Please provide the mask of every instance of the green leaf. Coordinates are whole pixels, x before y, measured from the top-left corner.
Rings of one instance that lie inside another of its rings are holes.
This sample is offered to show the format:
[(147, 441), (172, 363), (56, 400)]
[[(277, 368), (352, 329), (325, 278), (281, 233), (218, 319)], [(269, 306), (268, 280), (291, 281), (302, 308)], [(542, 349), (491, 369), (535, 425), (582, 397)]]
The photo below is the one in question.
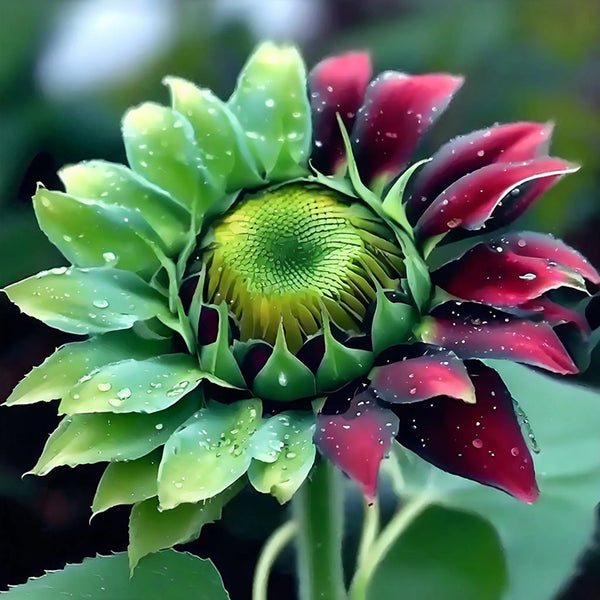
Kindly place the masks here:
[(229, 100), (229, 106), (244, 128), (251, 149), (270, 180), (284, 180), (304, 174), (312, 143), (311, 114), (306, 88), (306, 74), (303, 61), (298, 51), (290, 46), (280, 46), (267, 42), (260, 45), (249, 59), (239, 76), (237, 87)]
[(114, 600), (163, 600), (167, 598), (174, 600), (229, 600), (229, 596), (223, 587), (222, 580), (216, 568), (210, 560), (201, 559), (190, 554), (167, 550), (149, 557), (142, 562), (130, 580), (127, 553), (121, 553), (105, 557), (85, 558), (81, 564), (67, 565), (64, 570), (51, 572), (39, 578), (30, 580), (24, 584), (13, 587), (4, 597), (8, 600), (52, 600), (58, 598), (66, 600), (80, 600), (84, 598)]
[(373, 349), (375, 355), (392, 346), (406, 342), (411, 336), (412, 329), (418, 318), (418, 313), (412, 305), (401, 302), (393, 302), (386, 296), (384, 290), (380, 288), (376, 291), (376, 306), (373, 318), (371, 335), (372, 339)]
[(198, 400), (190, 396), (165, 411), (149, 414), (85, 414), (70, 416), (63, 419), (55, 431), (51, 434), (37, 463), (29, 473), (43, 476), (56, 467), (62, 465), (74, 466), (80, 464), (88, 464), (106, 461), (122, 461), (140, 458), (165, 443), (170, 436), (190, 415), (198, 407)]
[(279, 401), (292, 401), (300, 398), (312, 396), (316, 393), (316, 384), (314, 376), (310, 370), (295, 356), (288, 350), (282, 325), (280, 324), (273, 352), (263, 367), (256, 376), (253, 383), (253, 390), (258, 397)]
[(157, 495), (157, 484), (158, 468), (162, 453), (159, 449), (138, 459), (130, 461), (109, 463), (100, 479), (92, 505), (93, 516), (117, 505), (137, 503)]
[(495, 530), (487, 521), (477, 516), (451, 509), (434, 506), (427, 509), (402, 535), (379, 566), (370, 585), (368, 598), (375, 600), (427, 600), (432, 599), (455, 600), (498, 600), (506, 586), (507, 573), (501, 543)]
[(141, 558), (147, 555), (172, 546), (189, 542), (198, 538), (204, 525), (220, 520), (223, 506), (239, 491), (239, 486), (232, 486), (216, 496), (199, 503), (191, 504), (182, 504), (170, 510), (159, 510), (158, 498), (151, 498), (132, 507), (129, 523), (129, 530), (130, 542), (128, 548), (130, 567), (132, 574)]
[(190, 82), (177, 77), (168, 77), (163, 80), (170, 90), (173, 109), (184, 115), (193, 126), (196, 141), (204, 162), (221, 186), (229, 192), (242, 188), (252, 187), (263, 183), (257, 171), (257, 167), (248, 147), (244, 132), (239, 122), (227, 106), (208, 89), (200, 89)]
[(183, 248), (186, 243), (190, 226), (190, 216), (188, 211), (183, 208), (161, 189), (145, 180), (125, 166), (100, 160), (92, 160), (64, 167), (59, 171), (59, 176), (64, 183), (68, 194), (80, 198), (99, 201), (107, 205), (123, 207), (139, 213), (159, 235), (167, 248), (167, 254), (171, 256)]
[(6, 405), (21, 404), (28, 404), (62, 398), (83, 377), (97, 368), (112, 362), (130, 358), (141, 360), (163, 353), (169, 348), (168, 340), (145, 340), (128, 331), (117, 331), (98, 336), (85, 341), (66, 344), (57, 350), (39, 366), (30, 371), (16, 387), (6, 401)]
[(169, 108), (148, 102), (128, 111), (123, 118), (122, 129), (128, 161), (133, 170), (168, 193), (179, 204), (198, 216), (205, 214), (215, 200), (221, 197), (223, 193), (204, 164), (196, 142), (193, 127), (185, 117)]
[(36, 318), (57, 329), (74, 334), (93, 334), (131, 328), (135, 322), (156, 317), (167, 323), (173, 321), (164, 298), (138, 276), (128, 271), (106, 268), (96, 268), (84, 269), (61, 267), (42, 272), (9, 286), (5, 290), (10, 299), (25, 313)]
[[(509, 572), (509, 585), (504, 600), (545, 600), (553, 595), (565, 579), (571, 574), (578, 556), (584, 547), (594, 527), (594, 513), (600, 487), (600, 438), (597, 425), (600, 420), (600, 406), (597, 393), (541, 374), (519, 365), (500, 361), (488, 361), (499, 372), (513, 395), (528, 416), (541, 451), (534, 459), (541, 496), (533, 505), (527, 505), (501, 492), (443, 472), (432, 467), (408, 451), (402, 453), (403, 474), (410, 491), (417, 493), (427, 481), (427, 492), (439, 503), (478, 514), (490, 521), (498, 532), (504, 548)], [(532, 540), (535, 540), (535, 561), (531, 560)]]
[(254, 458), (248, 470), (248, 476), (251, 483), (258, 491), (271, 494), (282, 504), (289, 501), (306, 478), (312, 467), (315, 459), (316, 449), (312, 441), (315, 428), (315, 415), (297, 412), (284, 412), (265, 421), (252, 440)]
[(117, 264), (124, 269), (151, 275), (159, 268), (160, 262), (148, 241), (160, 248), (163, 242), (146, 221), (135, 211), (115, 205), (109, 205), (99, 201), (83, 199), (39, 187), (33, 198), (34, 209), (40, 226), (49, 239), (71, 263), (80, 267), (113, 266)]
[(160, 509), (165, 510), (171, 509), (182, 503), (199, 501), (210, 498), (223, 491), (243, 475), (248, 468), (252, 457), (250, 439), (259, 424), (262, 410), (260, 401), (256, 399), (249, 399), (226, 405), (211, 400), (207, 407), (200, 410), (172, 435), (165, 445), (163, 457), (159, 470), (159, 489)]
[(59, 412), (65, 414), (105, 412), (122, 413), (151, 413), (163, 410), (177, 402), (181, 397), (195, 389), (205, 375), (200, 369), (196, 359), (188, 354), (179, 353), (156, 356), (143, 360), (130, 359), (112, 363), (99, 368), (79, 382), (60, 403)]
[(408, 288), (407, 290), (413, 298), (419, 310), (423, 311), (427, 306), (431, 296), (432, 288), (430, 275), (426, 265), (420, 257), (409, 253), (405, 258), (407, 284)]

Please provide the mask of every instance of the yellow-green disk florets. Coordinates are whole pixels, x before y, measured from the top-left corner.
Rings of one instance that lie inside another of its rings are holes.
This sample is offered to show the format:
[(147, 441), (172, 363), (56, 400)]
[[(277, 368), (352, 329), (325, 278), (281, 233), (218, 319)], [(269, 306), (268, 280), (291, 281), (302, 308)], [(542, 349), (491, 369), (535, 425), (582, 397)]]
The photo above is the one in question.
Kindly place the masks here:
[(259, 338), (274, 342), (281, 322), (291, 350), (299, 348), (306, 336), (316, 333), (320, 329), (325, 312), (342, 329), (357, 331), (368, 304), (375, 297), (376, 285), (390, 286), (402, 272), (402, 262), (399, 250), (390, 241), (389, 233), (381, 221), (362, 206), (325, 187), (311, 184), (289, 184), (246, 196), (213, 228), (214, 240), (206, 254), (208, 294), (210, 303), (227, 302), (238, 320), (242, 339)]

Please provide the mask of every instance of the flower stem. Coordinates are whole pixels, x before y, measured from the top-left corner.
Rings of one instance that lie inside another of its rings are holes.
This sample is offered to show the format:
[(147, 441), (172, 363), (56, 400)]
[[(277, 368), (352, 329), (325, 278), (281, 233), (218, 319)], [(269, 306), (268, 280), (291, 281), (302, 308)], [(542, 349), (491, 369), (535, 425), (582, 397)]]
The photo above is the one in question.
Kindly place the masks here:
[(263, 548), (256, 566), (252, 591), (252, 600), (267, 600), (268, 578), (273, 565), (281, 552), (285, 547), (293, 538), (297, 531), (297, 523), (294, 521), (288, 521), (273, 532), (266, 542)]
[(363, 523), (357, 559), (357, 565), (361, 564), (365, 561), (370, 549), (376, 538), (379, 528), (379, 511), (378, 502), (376, 498), (370, 503), (365, 496), (364, 501)]
[(358, 565), (350, 589), (349, 600), (366, 600), (368, 586), (378, 566), (397, 539), (430, 503), (430, 498), (424, 494), (415, 497), (401, 507), (382, 531), (379, 536), (370, 547), (369, 552), (364, 555)]
[(299, 587), (299, 600), (343, 600), (346, 596), (343, 578), (342, 556), (343, 500), (340, 483), (340, 474), (334, 466), (324, 460), (318, 462), (313, 472), (311, 480), (307, 480), (293, 498), (294, 517), (298, 525), (297, 547)]

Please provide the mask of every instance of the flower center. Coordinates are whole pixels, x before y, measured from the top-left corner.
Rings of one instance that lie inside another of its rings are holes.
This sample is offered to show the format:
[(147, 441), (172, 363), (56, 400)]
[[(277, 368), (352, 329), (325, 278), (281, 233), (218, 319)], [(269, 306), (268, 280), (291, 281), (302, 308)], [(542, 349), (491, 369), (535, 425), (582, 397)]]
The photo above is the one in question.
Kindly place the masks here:
[(389, 234), (381, 222), (367, 210), (323, 186), (290, 184), (246, 196), (214, 228), (214, 242), (206, 256), (209, 301), (216, 303), (226, 301), (239, 321), (242, 339), (261, 338), (273, 343), (282, 322), (290, 350), (298, 349), (304, 338), (320, 330), (324, 311), (341, 328), (356, 332), (364, 315), (366, 306), (374, 298), (376, 281), (387, 287), (397, 277), (402, 265), (399, 250), (388, 240)]

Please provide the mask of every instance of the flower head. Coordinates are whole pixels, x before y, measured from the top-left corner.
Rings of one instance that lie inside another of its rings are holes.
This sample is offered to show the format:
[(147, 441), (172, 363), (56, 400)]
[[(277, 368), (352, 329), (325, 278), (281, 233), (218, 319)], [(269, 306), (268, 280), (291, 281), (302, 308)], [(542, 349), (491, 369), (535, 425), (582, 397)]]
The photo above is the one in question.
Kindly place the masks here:
[[(88, 336), (87, 340), (65, 345), (22, 381), (7, 402), (15, 404), (60, 398), (59, 412), (67, 415), (50, 438), (33, 473), (44, 474), (57, 465), (109, 461), (94, 504), (96, 512), (123, 501), (165, 510), (209, 500), (220, 507), (246, 475), (255, 488), (286, 502), (307, 477), (318, 450), (359, 484), (367, 495), (375, 495), (379, 466), (395, 440), (444, 470), (493, 486), (531, 503), (538, 496), (533, 463), (511, 395), (497, 373), (480, 360), (490, 358), (514, 360), (562, 375), (578, 372), (554, 327), (572, 321), (585, 336), (586, 321), (552, 294), (565, 286), (585, 293), (587, 282), (600, 283), (598, 272), (572, 248), (548, 235), (528, 232), (496, 234), (575, 166), (547, 155), (551, 126), (534, 123), (498, 125), (451, 140), (427, 162), (409, 163), (419, 141), (462, 84), (462, 78), (444, 74), (417, 75), (387, 72), (371, 81), (369, 57), (359, 53), (325, 59), (307, 77), (296, 49), (263, 43), (250, 58), (228, 103), (182, 79), (166, 78), (172, 106), (145, 103), (127, 112), (122, 123), (129, 168), (97, 160), (63, 168), (66, 193), (39, 188), (33, 200), (40, 227), (73, 265), (39, 274), (7, 288), (8, 295), (22, 310), (64, 331)], [(437, 268), (429, 267), (430, 252), (448, 236), (467, 239), (475, 232), (481, 234), (465, 252)]]

